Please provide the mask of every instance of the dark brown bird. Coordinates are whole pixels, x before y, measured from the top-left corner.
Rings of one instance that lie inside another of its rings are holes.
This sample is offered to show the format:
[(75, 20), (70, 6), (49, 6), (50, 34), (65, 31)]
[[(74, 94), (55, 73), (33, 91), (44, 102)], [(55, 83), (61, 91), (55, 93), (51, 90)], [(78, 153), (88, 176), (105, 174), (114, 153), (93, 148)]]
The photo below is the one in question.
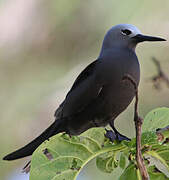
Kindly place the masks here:
[(105, 36), (100, 54), (98, 58), (84, 69), (77, 78), (62, 104), (58, 108), (55, 113), (55, 121), (41, 135), (25, 146), (18, 150), (4, 157), (3, 160), (13, 160), (25, 157), (31, 155), (40, 144), (54, 135), (61, 132), (65, 132), (71, 135), (78, 135), (90, 128), (95, 127), (104, 127), (109, 124), (114, 131), (111, 138), (120, 140), (130, 140), (125, 136), (121, 135), (114, 127), (114, 121), (116, 117), (126, 109), (131, 102), (135, 95), (135, 91), (132, 84), (129, 82), (122, 82), (122, 78), (127, 74), (133, 77), (138, 87), (140, 76), (140, 67), (135, 51), (136, 45), (141, 42), (146, 41), (165, 41), (164, 39), (156, 37), (142, 35), (140, 31), (135, 26), (127, 24), (119, 24), (110, 29)]

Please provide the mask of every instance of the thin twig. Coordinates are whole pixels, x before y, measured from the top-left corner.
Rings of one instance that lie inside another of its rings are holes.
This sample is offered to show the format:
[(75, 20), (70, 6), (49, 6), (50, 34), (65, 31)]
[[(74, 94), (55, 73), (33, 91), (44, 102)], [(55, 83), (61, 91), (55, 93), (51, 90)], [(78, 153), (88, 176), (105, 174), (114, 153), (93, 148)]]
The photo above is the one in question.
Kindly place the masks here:
[[(169, 134), (169, 125), (163, 128), (160, 128), (156, 129), (156, 134), (158, 138), (158, 141), (161, 142), (163, 141), (162, 145), (163, 144), (168, 143), (169, 141), (168, 132)], [(167, 133), (167, 138), (166, 136)]]
[(30, 161), (23, 167), (22, 172), (22, 173), (26, 173), (26, 174), (30, 172), (31, 165), (31, 161)]
[(154, 57), (152, 57), (152, 59), (157, 68), (157, 70), (158, 74), (152, 77), (151, 80), (153, 82), (154, 86), (156, 89), (160, 89), (160, 83), (161, 81), (165, 82), (169, 89), (169, 79), (162, 69), (159, 61)]
[(142, 147), (141, 149), (141, 140), (142, 126), (143, 120), (140, 116), (139, 118), (138, 111), (138, 90), (136, 81), (134, 80), (132, 76), (127, 74), (123, 78), (123, 80), (126, 80), (130, 81), (133, 85), (135, 90), (135, 96), (136, 100), (135, 100), (134, 117), (135, 126), (136, 132), (136, 157), (137, 165), (139, 169), (140, 173), (142, 177), (142, 180), (149, 180), (149, 176), (145, 165), (144, 162), (141, 151)]

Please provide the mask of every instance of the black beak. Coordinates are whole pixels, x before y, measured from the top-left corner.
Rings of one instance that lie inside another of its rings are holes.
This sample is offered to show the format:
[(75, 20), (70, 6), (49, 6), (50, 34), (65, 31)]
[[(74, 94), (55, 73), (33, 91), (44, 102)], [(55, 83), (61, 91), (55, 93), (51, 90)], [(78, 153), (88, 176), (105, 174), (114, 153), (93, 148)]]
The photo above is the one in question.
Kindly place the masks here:
[(158, 37), (148, 36), (140, 34), (137, 35), (131, 38), (134, 39), (137, 43), (141, 42), (148, 41), (167, 41), (165, 39)]

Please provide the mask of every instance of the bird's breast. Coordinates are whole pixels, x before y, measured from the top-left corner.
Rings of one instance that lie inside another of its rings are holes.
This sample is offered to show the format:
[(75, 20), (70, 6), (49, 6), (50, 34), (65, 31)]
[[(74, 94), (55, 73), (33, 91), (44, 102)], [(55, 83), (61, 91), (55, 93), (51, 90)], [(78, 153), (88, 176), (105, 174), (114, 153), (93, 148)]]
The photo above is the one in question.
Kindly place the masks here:
[(133, 84), (128, 80), (123, 80), (123, 76), (130, 75), (135, 82), (137, 86), (138, 86), (140, 79), (140, 70), (139, 63), (137, 57), (133, 54), (130, 55), (129, 53), (124, 54), (121, 56), (120, 54), (116, 55), (116, 59), (110, 57), (106, 59), (106, 58), (102, 61), (104, 61), (100, 67), (100, 77), (101, 81), (105, 82), (97, 104), (99, 105), (100, 111), (105, 112), (105, 115), (109, 115), (113, 117), (116, 117), (122, 112), (126, 109), (133, 99), (135, 95), (135, 89)]

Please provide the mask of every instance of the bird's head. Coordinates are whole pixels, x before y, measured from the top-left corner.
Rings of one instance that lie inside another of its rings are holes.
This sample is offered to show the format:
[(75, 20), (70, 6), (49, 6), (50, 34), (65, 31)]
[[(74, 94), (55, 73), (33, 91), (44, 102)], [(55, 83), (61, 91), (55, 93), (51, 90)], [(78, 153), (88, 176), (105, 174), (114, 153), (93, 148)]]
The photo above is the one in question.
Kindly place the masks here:
[(103, 43), (103, 48), (123, 47), (127, 47), (133, 49), (135, 49), (136, 45), (141, 42), (148, 41), (165, 41), (165, 39), (157, 37), (144, 35), (141, 32), (138, 28), (130, 24), (121, 24), (114, 26), (109, 30), (105, 36)]

